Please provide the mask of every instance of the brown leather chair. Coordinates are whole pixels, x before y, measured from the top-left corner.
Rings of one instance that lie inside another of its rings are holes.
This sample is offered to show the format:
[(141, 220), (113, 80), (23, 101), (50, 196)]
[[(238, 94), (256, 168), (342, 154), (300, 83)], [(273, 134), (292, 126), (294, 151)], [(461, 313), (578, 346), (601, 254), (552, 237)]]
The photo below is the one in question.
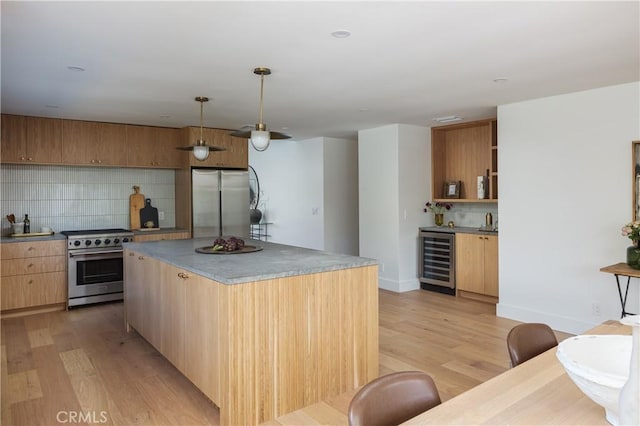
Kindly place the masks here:
[(397, 425), (412, 418), (421, 413), (441, 403), (438, 391), (434, 382), (428, 374), (418, 371), (405, 371), (388, 374), (373, 380), (360, 389), (353, 398), (350, 403), (348, 411), (349, 426), (378, 426)]
[(553, 331), (548, 325), (539, 323), (526, 323), (515, 326), (511, 329), (507, 337), (507, 345), (511, 361), (512, 368), (558, 345), (556, 337)]

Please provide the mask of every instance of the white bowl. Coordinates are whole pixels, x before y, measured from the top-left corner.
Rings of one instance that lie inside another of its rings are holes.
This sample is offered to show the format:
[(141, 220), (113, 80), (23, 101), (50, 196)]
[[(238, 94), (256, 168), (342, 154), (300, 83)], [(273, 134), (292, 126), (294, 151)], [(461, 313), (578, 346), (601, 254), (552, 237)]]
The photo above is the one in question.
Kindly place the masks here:
[(632, 336), (620, 335), (580, 335), (562, 341), (557, 348), (556, 355), (569, 376), (582, 392), (586, 394), (589, 398), (604, 408), (607, 421), (613, 425), (618, 425), (618, 400), (621, 389), (628, 379), (631, 355), (632, 343)]

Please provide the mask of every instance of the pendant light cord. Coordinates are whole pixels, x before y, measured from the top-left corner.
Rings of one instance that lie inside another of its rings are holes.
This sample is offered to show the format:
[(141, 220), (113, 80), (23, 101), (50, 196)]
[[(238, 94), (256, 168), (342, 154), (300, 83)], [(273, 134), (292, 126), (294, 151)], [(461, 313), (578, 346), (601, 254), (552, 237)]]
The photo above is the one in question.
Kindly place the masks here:
[(202, 99), (200, 102), (201, 103), (200, 120), (201, 125), (200, 126), (200, 140), (198, 144), (199, 145), (203, 144), (203, 103), (204, 103)]
[(259, 123), (262, 124), (263, 122), (263, 92), (264, 78), (264, 74), (261, 74), (261, 78), (260, 95), (260, 99), (259, 118)]

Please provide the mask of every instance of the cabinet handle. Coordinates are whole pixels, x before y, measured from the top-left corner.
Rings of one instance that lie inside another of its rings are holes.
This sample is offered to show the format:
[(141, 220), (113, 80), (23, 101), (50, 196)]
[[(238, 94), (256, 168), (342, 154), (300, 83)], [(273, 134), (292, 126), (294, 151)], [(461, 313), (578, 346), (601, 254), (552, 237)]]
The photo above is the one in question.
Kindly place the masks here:
[(180, 272), (179, 274), (178, 272), (178, 277), (182, 278), (183, 279), (187, 279), (191, 276), (187, 273)]
[(100, 160), (97, 161), (99, 165), (100, 164), (103, 162)]
[(93, 164), (95, 164), (96, 160), (92, 159), (90, 162)]
[(135, 254), (134, 253), (130, 253), (127, 255), (131, 256), (135, 256)]
[(21, 156), (20, 159), (21, 161), (25, 161), (27, 159), (23, 156)]
[(34, 158), (30, 157), (29, 156), (28, 161), (33, 161), (33, 159)]
[(31, 268), (35, 265), (32, 263), (28, 265), (28, 268)]
[(144, 257), (143, 256), (139, 256), (138, 259), (140, 260), (144, 260)]
[(32, 251), (36, 248), (33, 247), (30, 247), (29, 246), (28, 251)]
[(33, 282), (33, 281), (31, 278), (28, 282), (28, 284), (32, 284)]

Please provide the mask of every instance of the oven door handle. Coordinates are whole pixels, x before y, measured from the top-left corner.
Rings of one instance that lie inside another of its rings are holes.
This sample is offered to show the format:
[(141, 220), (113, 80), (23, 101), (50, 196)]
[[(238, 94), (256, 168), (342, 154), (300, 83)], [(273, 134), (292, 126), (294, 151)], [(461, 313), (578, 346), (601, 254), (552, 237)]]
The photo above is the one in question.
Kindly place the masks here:
[(123, 253), (123, 251), (121, 250), (108, 250), (110, 251), (89, 252), (79, 253), (69, 252), (69, 256), (72, 257), (99, 256), (105, 254), (110, 254)]

